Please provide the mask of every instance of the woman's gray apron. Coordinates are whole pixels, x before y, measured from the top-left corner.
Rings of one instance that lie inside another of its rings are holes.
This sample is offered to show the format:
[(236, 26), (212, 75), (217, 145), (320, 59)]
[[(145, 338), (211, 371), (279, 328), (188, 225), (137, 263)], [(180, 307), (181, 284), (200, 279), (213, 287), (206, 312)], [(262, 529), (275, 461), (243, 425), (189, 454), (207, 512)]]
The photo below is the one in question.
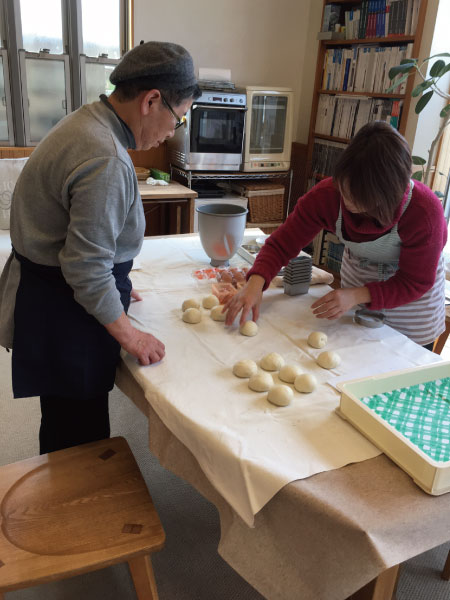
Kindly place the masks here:
[[(342, 287), (359, 287), (371, 282), (387, 280), (395, 274), (399, 267), (399, 260), (401, 248), (401, 240), (398, 234), (398, 223), (387, 233), (375, 240), (367, 242), (352, 242), (345, 239), (342, 232), (342, 213), (340, 208), (336, 226), (336, 235), (345, 246), (340, 274)], [(433, 342), (445, 329), (445, 277), (443, 256), (438, 263), (434, 285), (420, 298), (401, 306), (391, 309), (381, 309), (385, 316), (385, 323), (411, 339), (422, 346)], [(413, 185), (411, 181), (408, 197), (403, 208), (402, 214), (407, 208), (411, 200)]]

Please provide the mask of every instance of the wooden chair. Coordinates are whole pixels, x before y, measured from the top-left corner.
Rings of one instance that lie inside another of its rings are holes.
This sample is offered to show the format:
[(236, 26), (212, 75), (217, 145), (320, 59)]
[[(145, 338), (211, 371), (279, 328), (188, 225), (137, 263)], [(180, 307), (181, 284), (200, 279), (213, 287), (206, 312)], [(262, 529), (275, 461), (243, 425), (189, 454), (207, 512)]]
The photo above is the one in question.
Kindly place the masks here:
[(445, 321), (446, 330), (435, 340), (433, 348), (433, 352), (440, 355), (445, 345), (447, 340), (450, 333), (450, 306), (446, 306), (445, 309), (446, 314)]
[(158, 596), (149, 553), (161, 549), (166, 538), (145, 483), (125, 438), (116, 437), (47, 454), (0, 467), (0, 600), (4, 600), (4, 592), (21, 589), (42, 583), (66, 578), (128, 560), (131, 573), (139, 600), (157, 600)]

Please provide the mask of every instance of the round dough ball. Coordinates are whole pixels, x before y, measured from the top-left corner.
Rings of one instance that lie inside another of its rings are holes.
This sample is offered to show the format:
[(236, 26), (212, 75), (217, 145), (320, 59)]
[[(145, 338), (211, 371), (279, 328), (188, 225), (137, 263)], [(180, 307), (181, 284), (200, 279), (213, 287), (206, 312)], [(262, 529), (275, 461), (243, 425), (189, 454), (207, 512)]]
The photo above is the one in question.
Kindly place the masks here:
[(187, 323), (194, 324), (199, 323), (201, 320), (201, 313), (199, 309), (195, 308), (187, 308), (183, 313), (182, 317), (183, 321)]
[(293, 383), (297, 375), (301, 374), (302, 371), (300, 367), (296, 365), (284, 365), (279, 371), (278, 375), (281, 380), (288, 383)]
[(211, 318), (216, 321), (225, 321), (226, 317), (226, 312), (222, 313), (223, 307), (223, 305), (217, 305), (212, 308), (210, 314)]
[(308, 343), (311, 347), (319, 349), (324, 347), (327, 343), (328, 339), (326, 334), (322, 332), (318, 331), (316, 331), (311, 333), (308, 337), (307, 341)]
[(328, 369), (332, 369), (336, 367), (340, 364), (341, 360), (339, 354), (333, 351), (326, 351), (319, 354), (317, 360), (317, 364), (323, 368)]
[(249, 378), (248, 387), (254, 391), (261, 392), (265, 392), (269, 390), (273, 385), (273, 380), (272, 376), (268, 373), (258, 373)]
[(233, 374), (241, 378), (249, 378), (256, 374), (258, 369), (257, 370), (257, 365), (254, 361), (249, 359), (245, 359), (238, 362), (233, 366)]
[(242, 335), (249, 336), (255, 336), (258, 332), (258, 325), (253, 321), (246, 321), (240, 328), (239, 330)]
[(261, 359), (260, 365), (264, 370), (269, 371), (278, 371), (284, 366), (285, 362), (284, 358), (279, 354), (274, 352), (269, 354), (268, 354)]
[(200, 308), (200, 304), (199, 303), (196, 299), (192, 298), (190, 299), (188, 299), (183, 302), (182, 307), (183, 312), (188, 309), (190, 308), (194, 308), (198, 309)]
[(203, 297), (202, 304), (205, 309), (211, 309), (219, 304), (219, 299), (213, 294)]
[(299, 374), (294, 381), (294, 386), (296, 390), (302, 393), (311, 393), (316, 389), (317, 385), (317, 381), (313, 374)]
[(286, 406), (290, 404), (293, 397), (293, 392), (291, 388), (285, 385), (281, 384), (277, 384), (272, 387), (269, 391), (267, 398), (268, 401), (278, 406)]

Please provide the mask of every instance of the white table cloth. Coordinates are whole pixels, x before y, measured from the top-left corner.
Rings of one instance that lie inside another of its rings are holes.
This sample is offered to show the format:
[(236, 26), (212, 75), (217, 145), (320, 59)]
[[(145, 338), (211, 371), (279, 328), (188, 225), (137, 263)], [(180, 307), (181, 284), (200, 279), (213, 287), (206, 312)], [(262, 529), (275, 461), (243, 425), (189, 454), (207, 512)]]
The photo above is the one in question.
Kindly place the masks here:
[[(209, 481), (248, 525), (253, 523), (254, 515), (287, 483), (374, 457), (380, 453), (376, 448), (334, 412), (340, 397), (334, 385), (339, 381), (436, 361), (439, 357), (423, 349), (388, 327), (369, 329), (354, 323), (350, 315), (333, 322), (315, 318), (310, 309), (311, 303), (330, 288), (315, 285), (307, 295), (291, 297), (284, 294), (281, 288), (268, 289), (264, 295), (257, 337), (250, 338), (240, 335), (236, 326), (225, 328), (223, 323), (213, 321), (205, 309), (201, 323), (190, 326), (181, 320), (181, 304), (186, 298), (195, 297), (200, 300), (210, 292), (210, 282), (196, 280), (192, 275), (195, 269), (208, 266), (208, 259), (197, 236), (188, 235), (146, 240), (138, 261), (139, 269), (132, 272), (133, 285), (143, 296), (143, 302), (131, 303), (129, 314), (139, 328), (149, 331), (166, 344), (166, 358), (157, 365), (142, 368), (132, 356), (123, 355), (128, 368), (145, 393), (147, 399), (164, 424), (193, 454)], [(258, 361), (265, 353), (279, 352), (287, 362), (300, 365), (305, 372), (313, 373), (319, 381), (318, 389), (311, 394), (296, 393), (290, 407), (276, 407), (267, 402), (265, 395), (248, 390), (247, 381), (236, 378), (230, 369), (237, 360), (248, 358)], [(321, 329), (328, 334), (327, 350), (336, 350), (342, 358), (341, 366), (332, 371), (321, 369), (314, 361), (320, 351), (308, 346), (306, 339), (310, 331)], [(240, 257), (234, 257), (233, 264), (245, 264)]]

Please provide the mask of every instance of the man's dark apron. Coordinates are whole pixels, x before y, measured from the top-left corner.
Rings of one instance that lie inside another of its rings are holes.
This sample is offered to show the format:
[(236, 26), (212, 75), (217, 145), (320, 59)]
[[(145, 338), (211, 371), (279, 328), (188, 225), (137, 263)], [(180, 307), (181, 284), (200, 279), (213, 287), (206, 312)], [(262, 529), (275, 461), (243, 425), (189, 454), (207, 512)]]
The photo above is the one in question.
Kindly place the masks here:
[[(48, 395), (87, 399), (111, 390), (114, 384), (115, 372), (119, 357), (120, 345), (97, 320), (84, 309), (74, 298), (73, 290), (66, 282), (59, 267), (47, 266), (37, 264), (14, 252), (21, 265), (21, 277), (17, 292), (14, 316), (14, 333), (12, 359), (12, 375), (14, 398)], [(133, 260), (114, 265), (112, 271), (126, 313), (130, 302), (131, 282), (128, 276)]]

